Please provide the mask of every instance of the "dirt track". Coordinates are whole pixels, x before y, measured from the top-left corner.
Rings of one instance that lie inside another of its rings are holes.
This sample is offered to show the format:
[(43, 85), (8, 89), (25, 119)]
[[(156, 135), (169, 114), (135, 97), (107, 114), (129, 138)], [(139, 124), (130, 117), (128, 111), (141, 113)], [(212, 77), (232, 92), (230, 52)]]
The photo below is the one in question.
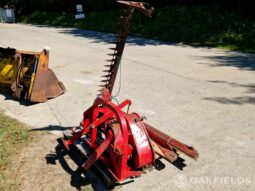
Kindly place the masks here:
[[(186, 143), (194, 145), (200, 154), (199, 160), (195, 162), (184, 157), (187, 165), (182, 171), (165, 162), (166, 168), (161, 171), (155, 170), (132, 183), (123, 186), (121, 190), (236, 190), (251, 191), (255, 190), (255, 179), (254, 175), (255, 163), (255, 152), (254, 148), (255, 138), (255, 82), (255, 55), (230, 52), (217, 49), (198, 48), (130, 37), (123, 56), (121, 91), (118, 99), (122, 100), (127, 98), (133, 100), (132, 110), (146, 116), (148, 123)], [(50, 66), (67, 87), (67, 93), (46, 103), (26, 106), (0, 94), (0, 107), (12, 116), (40, 131), (47, 131), (55, 134), (48, 136), (43, 135), (43, 139), (23, 151), (17, 162), (17, 172), (16, 176), (21, 185), (22, 190), (64, 190), (70, 190), (77, 189), (71, 184), (72, 176), (62, 168), (59, 162), (55, 165), (46, 164), (45, 157), (50, 151), (54, 152), (57, 144), (56, 139), (61, 136), (63, 128), (79, 124), (84, 110), (91, 105), (95, 97), (103, 68), (104, 60), (108, 58), (105, 54), (111, 52), (106, 48), (111, 47), (109, 34), (85, 31), (75, 29), (51, 28), (37, 26), (0, 24), (0, 47), (14, 47), (18, 49), (39, 51), (46, 46), (51, 46), (50, 59)], [(241, 179), (248, 181), (236, 182)], [(117, 85), (114, 89), (117, 93)], [(71, 165), (71, 159), (67, 159)]]

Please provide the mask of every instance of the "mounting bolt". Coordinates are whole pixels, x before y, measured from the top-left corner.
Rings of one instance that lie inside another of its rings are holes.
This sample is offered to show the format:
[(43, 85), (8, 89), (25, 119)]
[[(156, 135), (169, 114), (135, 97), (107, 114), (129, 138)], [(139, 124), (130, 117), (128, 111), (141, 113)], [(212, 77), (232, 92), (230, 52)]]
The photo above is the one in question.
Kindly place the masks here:
[(140, 121), (143, 121), (145, 119), (146, 120), (148, 119), (144, 116), (142, 116), (139, 118), (134, 119), (134, 120), (136, 123)]
[(141, 116), (140, 120), (141, 118), (141, 121), (146, 120), (147, 120), (146, 116)]

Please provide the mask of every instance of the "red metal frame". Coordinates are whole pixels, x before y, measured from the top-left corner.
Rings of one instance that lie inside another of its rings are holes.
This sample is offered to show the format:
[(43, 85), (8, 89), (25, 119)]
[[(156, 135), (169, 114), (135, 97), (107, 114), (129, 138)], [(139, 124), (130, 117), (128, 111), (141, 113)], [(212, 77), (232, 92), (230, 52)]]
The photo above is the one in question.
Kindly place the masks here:
[(92, 106), (84, 112), (82, 121), (79, 127), (74, 128), (72, 134), (71, 138), (62, 140), (67, 149), (73, 144), (80, 139), (93, 150), (93, 153), (89, 156), (87, 161), (82, 165), (85, 170), (88, 170), (99, 158), (104, 165), (116, 180), (121, 181), (127, 178), (137, 176), (143, 173), (145, 168), (155, 163), (156, 154), (171, 162), (175, 161), (178, 157), (177, 151), (180, 151), (185, 154), (194, 159), (197, 159), (198, 155), (197, 151), (193, 148), (174, 139), (153, 127), (143, 122), (143, 118), (136, 113), (130, 113), (123, 111), (124, 107), (128, 106), (128, 111), (131, 104), (131, 100), (126, 100), (118, 105), (114, 104), (111, 100), (111, 95), (122, 55), (124, 49), (128, 31), (133, 13), (136, 9), (150, 17), (154, 9), (147, 4), (136, 2), (120, 1), (118, 2), (127, 7), (126, 13), (122, 20), (122, 26), (119, 38), (114, 49), (113, 59), (109, 61), (112, 63), (106, 67), (108, 67), (106, 78), (103, 82), (105, 82), (104, 88), (101, 90), (101, 94), (96, 98)]
[[(87, 161), (83, 165), (83, 169), (88, 170), (99, 158), (114, 177), (119, 181), (125, 180), (127, 178), (136, 176), (144, 173), (143, 168), (154, 163), (157, 154), (172, 162), (177, 159), (176, 149), (195, 159), (198, 157), (197, 151), (190, 147), (176, 140), (145, 123), (143, 123), (142, 118), (136, 113), (127, 113), (121, 109), (131, 105), (131, 100), (126, 100), (118, 105), (114, 104), (110, 99), (108, 88), (102, 90), (102, 95), (97, 98), (89, 109), (84, 112), (84, 117), (81, 123), (82, 128), (78, 127), (73, 130), (73, 136), (67, 140), (63, 140), (64, 144), (67, 148), (81, 138), (86, 138), (83, 139), (90, 148), (94, 150), (93, 154), (90, 155)], [(97, 140), (102, 138), (102, 142)]]
[[(78, 132), (74, 129), (73, 136), (68, 140), (63, 140), (64, 144), (67, 148), (76, 141), (82, 137), (86, 137), (86, 144), (95, 151), (93, 153), (83, 165), (84, 169), (87, 170), (93, 165), (96, 160), (100, 158), (101, 160), (116, 179), (120, 181), (130, 177), (136, 176), (144, 173), (142, 168), (155, 162), (155, 153), (150, 142), (144, 125), (138, 119), (141, 117), (137, 114), (129, 114), (121, 110), (126, 106), (130, 106), (131, 102), (130, 100), (126, 100), (119, 105), (114, 104), (110, 99), (106, 100), (102, 93), (102, 96), (97, 98), (94, 103), (93, 106), (84, 112), (84, 118), (81, 123), (82, 127)], [(97, 138), (98, 138), (100, 133), (103, 133), (105, 137), (102, 143), (98, 143)], [(107, 91), (106, 88), (103, 92)]]

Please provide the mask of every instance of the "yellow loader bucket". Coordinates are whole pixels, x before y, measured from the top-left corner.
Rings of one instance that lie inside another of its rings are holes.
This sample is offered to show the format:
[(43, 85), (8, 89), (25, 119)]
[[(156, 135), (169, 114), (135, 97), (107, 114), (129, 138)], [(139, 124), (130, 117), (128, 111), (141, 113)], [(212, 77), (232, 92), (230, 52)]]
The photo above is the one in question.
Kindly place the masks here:
[(44, 102), (49, 99), (54, 98), (64, 93), (66, 90), (62, 82), (60, 82), (52, 70), (48, 68), (49, 60), (49, 51), (45, 49), (41, 52), (20, 51), (12, 48), (0, 48), (0, 92), (8, 92), (12, 93), (15, 97), (21, 100), (28, 100), (32, 102)]

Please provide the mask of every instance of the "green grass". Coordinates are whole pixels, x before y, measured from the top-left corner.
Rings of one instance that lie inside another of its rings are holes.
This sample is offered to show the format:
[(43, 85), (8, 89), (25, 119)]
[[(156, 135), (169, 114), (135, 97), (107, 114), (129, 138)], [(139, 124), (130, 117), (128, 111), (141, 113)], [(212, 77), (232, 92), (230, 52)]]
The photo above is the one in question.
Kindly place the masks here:
[[(220, 7), (214, 6), (193, 6), (178, 5), (155, 9), (156, 10), (152, 18), (146, 18), (140, 14), (136, 14), (134, 18), (131, 30), (132, 35), (137, 36), (173, 42), (196, 46), (202, 46), (217, 47), (232, 50), (236, 50), (255, 53), (255, 21), (247, 18), (237, 12), (224, 10)], [(73, 14), (48, 13), (44, 12), (35, 12), (29, 15), (22, 17), (17, 21), (24, 23), (40, 24), (53, 26), (74, 27), (84, 29), (116, 33), (118, 30), (118, 19), (121, 12), (117, 9), (116, 11), (100, 12), (87, 13), (85, 20), (75, 20)]]
[(10, 190), (16, 185), (10, 185), (9, 177), (6, 174), (6, 170), (8, 170), (8, 165), (10, 165), (10, 161), (15, 154), (22, 148), (28, 144), (32, 139), (32, 137), (28, 131), (27, 127), (23, 124), (16, 120), (3, 114), (3, 113), (0, 109), (0, 190)]

